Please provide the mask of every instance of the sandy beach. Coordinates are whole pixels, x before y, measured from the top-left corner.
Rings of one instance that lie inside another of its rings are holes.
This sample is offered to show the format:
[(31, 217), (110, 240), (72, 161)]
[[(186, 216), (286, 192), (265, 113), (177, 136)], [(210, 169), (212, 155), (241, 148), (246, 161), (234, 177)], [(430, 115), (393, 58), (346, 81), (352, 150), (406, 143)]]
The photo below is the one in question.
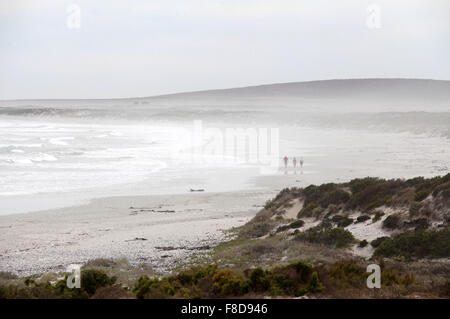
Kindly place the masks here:
[(22, 276), (47, 271), (62, 271), (70, 264), (82, 263), (92, 258), (126, 258), (133, 264), (145, 263), (160, 271), (164, 271), (182, 261), (187, 255), (206, 250), (215, 245), (227, 235), (222, 231), (243, 224), (257, 212), (269, 196), (267, 192), (248, 191), (244, 192), (209, 193), (190, 193), (185, 195), (112, 197), (94, 200), (87, 205), (23, 214), (0, 216), (0, 267), (2, 271), (13, 271)]
[[(376, 3), (318, 1), (138, 1), (80, 1), (76, 3), (48, 0), (0, 1), (0, 299), (188, 299), (182, 306), (156, 304), (167, 316), (206, 315), (273, 315), (278, 309), (267, 303), (255, 304), (257, 299), (450, 298), (450, 45), (450, 11), (450, 1), (383, 1)], [(203, 298), (241, 301), (217, 307), (191, 302)]]
[[(146, 176), (146, 180), (102, 189), (84, 189), (55, 193), (46, 193), (12, 196), (3, 196), (0, 217), (0, 271), (10, 271), (22, 276), (49, 271), (64, 271), (69, 264), (80, 264), (94, 258), (125, 258), (133, 264), (144, 263), (160, 272), (166, 272), (186, 261), (187, 256), (213, 247), (227, 236), (225, 230), (244, 224), (258, 212), (267, 200), (272, 199), (282, 188), (295, 186), (299, 187), (330, 182), (338, 183), (365, 176), (378, 176), (388, 178), (408, 178), (416, 176), (434, 176), (445, 170), (448, 157), (448, 139), (418, 136), (410, 134), (365, 134), (356, 148), (344, 133), (333, 138), (334, 131), (324, 132), (313, 131), (301, 131), (303, 135), (282, 133), (289, 136), (301, 136), (301, 141), (307, 141), (309, 146), (298, 147), (299, 141), (292, 139), (282, 140), (281, 154), (305, 154), (306, 162), (303, 170), (290, 168), (286, 170), (282, 167), (273, 175), (262, 175), (258, 168), (246, 167), (237, 168), (169, 169)], [(315, 142), (318, 134), (325, 135), (326, 143)], [(190, 188), (206, 190), (204, 192), (190, 192)]]
[[(144, 263), (158, 271), (165, 272), (185, 262), (188, 255), (206, 251), (226, 238), (229, 228), (242, 225), (255, 215), (267, 201), (287, 187), (305, 187), (312, 184), (341, 183), (368, 176), (387, 178), (431, 177), (446, 174), (449, 169), (448, 113), (383, 113), (387, 104), (379, 104), (378, 113), (343, 113), (350, 100), (328, 101), (283, 100), (283, 111), (263, 95), (243, 106), (239, 88), (224, 105), (206, 104), (200, 98), (193, 106), (174, 100), (134, 100), (1, 102), (0, 110), (0, 271), (10, 271), (22, 276), (34, 273), (65, 270), (69, 264), (82, 263), (94, 258), (125, 258), (133, 264)], [(300, 207), (296, 205), (290, 216), (295, 216)], [(371, 238), (381, 234), (378, 226)], [(294, 167), (294, 158), (304, 164)], [(286, 155), (288, 159), (287, 168), (282, 160)], [(355, 226), (355, 237), (362, 230)], [(411, 110), (402, 104), (399, 109)], [(320, 91), (329, 92), (319, 84)], [(368, 100), (357, 97), (361, 103)]]

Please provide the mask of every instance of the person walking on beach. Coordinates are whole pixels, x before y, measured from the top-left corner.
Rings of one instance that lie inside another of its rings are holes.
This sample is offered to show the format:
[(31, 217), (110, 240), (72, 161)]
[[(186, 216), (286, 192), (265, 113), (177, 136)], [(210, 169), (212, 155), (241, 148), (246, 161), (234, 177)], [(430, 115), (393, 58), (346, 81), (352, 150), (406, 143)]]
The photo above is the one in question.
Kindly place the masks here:
[(284, 160), (285, 168), (287, 168), (288, 162), (288, 158), (286, 155), (283, 160)]
[(300, 161), (300, 167), (302, 168), (304, 163), (303, 158), (301, 158)]
[(294, 158), (293, 156), (293, 162), (294, 170), (296, 167), (297, 161), (295, 156)]

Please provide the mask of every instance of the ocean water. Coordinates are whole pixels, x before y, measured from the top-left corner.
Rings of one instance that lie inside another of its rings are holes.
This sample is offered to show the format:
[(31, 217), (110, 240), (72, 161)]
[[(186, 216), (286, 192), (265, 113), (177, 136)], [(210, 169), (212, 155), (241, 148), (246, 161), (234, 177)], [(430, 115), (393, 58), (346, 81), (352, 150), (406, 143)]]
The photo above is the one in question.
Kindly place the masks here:
[[(2, 116), (0, 120), (0, 214), (18, 213), (66, 206), (84, 202), (92, 198), (122, 195), (141, 195), (181, 193), (200, 188), (216, 192), (262, 187), (254, 181), (266, 175), (275, 175), (276, 179), (265, 183), (265, 189), (274, 191), (285, 186), (327, 182), (343, 182), (352, 178), (369, 176), (392, 177), (434, 176), (449, 173), (450, 139), (422, 134), (349, 130), (264, 123), (264, 127), (274, 127), (279, 130), (276, 151), (276, 170), (269, 173), (260, 169), (257, 164), (241, 159), (233, 152), (225, 154), (214, 152), (200, 154), (200, 161), (193, 156), (198, 145), (207, 146), (212, 143), (206, 137), (196, 144), (187, 136), (193, 132), (193, 121), (180, 122), (162, 121), (127, 121), (83, 120), (68, 118)], [(210, 125), (223, 132), (234, 123), (217, 120), (215, 124), (211, 120)], [(302, 169), (293, 169), (292, 160), (294, 156), (298, 159), (304, 158), (305, 164)], [(284, 156), (289, 156), (289, 167), (285, 169), (282, 160)]]
[(65, 191), (82, 188), (92, 188), (133, 181), (144, 178), (145, 174), (159, 170), (165, 167), (164, 161), (156, 155), (164, 153), (161, 149), (165, 142), (164, 136), (157, 127), (149, 128), (145, 131), (139, 127), (108, 125), (77, 124), (60, 122), (51, 123), (29, 120), (0, 120), (0, 195), (20, 195), (47, 192), (54, 192)]
[(15, 117), (1, 117), (0, 125), (0, 214), (18, 213), (58, 207), (80, 203), (92, 198), (116, 195), (156, 194), (179, 193), (189, 191), (190, 187), (199, 188), (208, 185), (209, 190), (220, 191), (243, 187), (245, 177), (241, 174), (235, 174), (233, 183), (226, 185), (216, 182), (224, 176), (233, 176), (233, 172), (225, 173), (219, 169), (236, 167), (238, 161), (227, 161), (222, 155), (202, 154), (203, 159), (197, 162), (192, 156), (195, 146), (186, 136), (189, 132), (191, 123), (184, 128), (177, 123), (137, 122), (92, 120), (86, 121), (78, 121), (71, 118)]

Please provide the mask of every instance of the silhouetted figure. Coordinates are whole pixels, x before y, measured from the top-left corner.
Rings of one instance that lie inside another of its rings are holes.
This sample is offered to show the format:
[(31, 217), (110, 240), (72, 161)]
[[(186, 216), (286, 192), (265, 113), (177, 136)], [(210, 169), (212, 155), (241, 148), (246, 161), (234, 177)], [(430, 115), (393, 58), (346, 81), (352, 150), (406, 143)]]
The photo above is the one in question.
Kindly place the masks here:
[(293, 162), (294, 170), (296, 168), (297, 162), (296, 158), (294, 156), (293, 158)]
[(299, 160), (301, 170), (301, 174), (303, 174), (303, 167), (304, 161), (302, 156), (300, 160), (300, 162)]
[(288, 158), (286, 155), (284, 158), (283, 157), (285, 167), (284, 174), (287, 175), (288, 171), (287, 173)]

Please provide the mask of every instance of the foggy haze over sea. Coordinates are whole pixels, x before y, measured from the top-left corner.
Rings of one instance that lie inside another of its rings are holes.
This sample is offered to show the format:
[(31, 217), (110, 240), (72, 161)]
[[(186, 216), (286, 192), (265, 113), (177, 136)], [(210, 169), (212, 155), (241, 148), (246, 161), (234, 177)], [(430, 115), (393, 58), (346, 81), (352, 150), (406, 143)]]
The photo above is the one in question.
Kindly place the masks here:
[[(450, 1), (446, 0), (170, 0), (75, 0), (12, 0), (0, 2), (0, 299), (86, 299), (155, 299), (154, 309), (179, 315), (237, 315), (272, 315), (278, 310), (270, 302), (292, 302), (295, 310), (306, 299), (386, 299), (449, 298), (450, 291)], [(238, 298), (240, 302), (206, 307), (209, 301), (191, 303), (191, 299), (214, 299), (214, 305)], [(178, 299), (177, 305), (158, 302), (159, 298)]]
[[(96, 197), (130, 194), (183, 193), (192, 188), (220, 191), (256, 187), (265, 176), (252, 164), (244, 161), (224, 159), (223, 154), (201, 154), (209, 159), (195, 163), (191, 161), (192, 149), (184, 138), (186, 131), (192, 131), (194, 121), (201, 121), (203, 126), (224, 131), (228, 128), (279, 128), (278, 171), (274, 174), (283, 177), (282, 156), (305, 158), (304, 171), (289, 171), (288, 174), (302, 174), (301, 178), (290, 177), (293, 183), (299, 178), (301, 184), (331, 181), (337, 182), (363, 176), (408, 177), (419, 175), (430, 176), (449, 172), (450, 81), (375, 79), (371, 80), (338, 80), (281, 84), (233, 89), (185, 93), (157, 97), (103, 100), (22, 100), (0, 102), (0, 129), (2, 138), (0, 145), (0, 198), (3, 214), (48, 208), (77, 203)], [(25, 207), (16, 203), (21, 196), (28, 196), (36, 205)], [(274, 191), (280, 186), (275, 182), (270, 188)]]

